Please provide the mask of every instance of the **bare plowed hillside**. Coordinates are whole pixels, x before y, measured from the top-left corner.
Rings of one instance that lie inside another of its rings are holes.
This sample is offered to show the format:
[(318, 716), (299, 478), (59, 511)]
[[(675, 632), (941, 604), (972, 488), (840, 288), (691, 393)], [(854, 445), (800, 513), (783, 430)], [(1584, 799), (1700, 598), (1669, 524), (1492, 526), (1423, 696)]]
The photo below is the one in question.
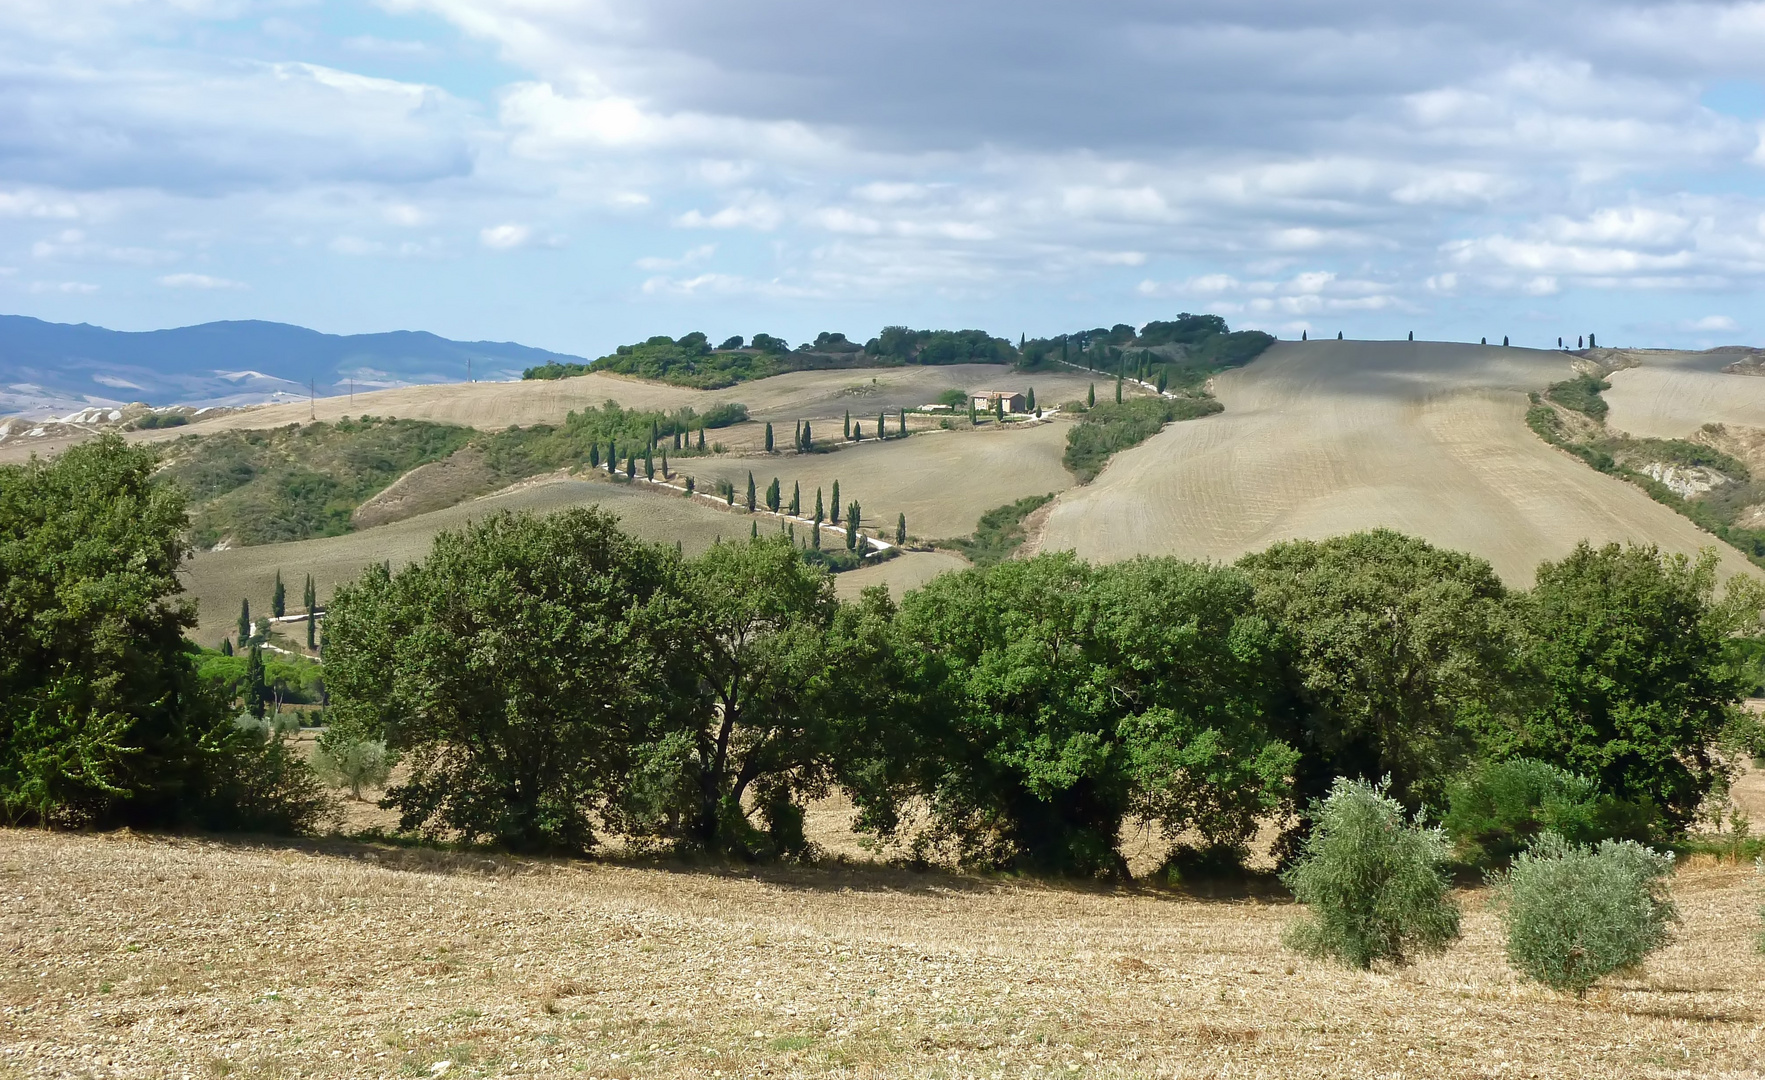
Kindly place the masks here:
[(1073, 476), (1060, 464), (1070, 423), (1058, 420), (1025, 426), (968, 428), (964, 420), (959, 430), (925, 432), (904, 440), (860, 443), (829, 454), (719, 457), (681, 461), (679, 471), (693, 476), (702, 490), (710, 490), (715, 479), (729, 480), (743, 494), (750, 471), (761, 489), (775, 476), (781, 479), (784, 500), (788, 502), (793, 483), (802, 483), (805, 513), (813, 510), (815, 489), (820, 486), (830, 499), (833, 481), (840, 481), (842, 504), (855, 499), (862, 505), (863, 525), (883, 528), (892, 536), (899, 514), (906, 513), (910, 536), (932, 539), (971, 534), (981, 513), (1026, 496), (1060, 491), (1074, 484)]
[(1148, 553), (1228, 560), (1283, 539), (1328, 536), (1382, 525), (1425, 537), (1438, 545), (1482, 554), (1511, 584), (1528, 585), (1539, 561), (1560, 556), (1581, 539), (1647, 541), (1681, 553), (1716, 546), (1729, 574), (1749, 567), (1740, 555), (1626, 483), (1599, 473), (1539, 440), (1525, 425), (1526, 393), (1572, 376), (1567, 357), (1554, 352), (1441, 343), (1327, 342), (1277, 344), (1253, 364), (1219, 376), (1214, 387), (1225, 413), (1169, 427), (1142, 446), (1118, 455), (1094, 484), (1065, 493), (1048, 518), (1042, 550), (1074, 549), (1088, 558), (1107, 560)]
[(1609, 405), (1608, 426), (1637, 436), (1661, 438), (1686, 438), (1708, 422), (1750, 428), (1765, 428), (1765, 377), (1724, 373), (1721, 369), (1752, 350), (1717, 350), (1695, 353), (1651, 351), (1634, 353), (1643, 365), (1618, 371), (1608, 376), (1612, 388), (1603, 394)]
[(502, 511), (547, 513), (578, 506), (598, 505), (618, 515), (625, 530), (650, 541), (681, 543), (688, 555), (705, 549), (717, 538), (747, 537), (751, 525), (748, 516), (726, 513), (702, 500), (669, 497), (602, 480), (553, 479), (356, 533), (290, 543), (198, 552), (187, 562), (184, 574), (187, 592), (198, 601), (200, 623), (195, 636), (201, 644), (213, 646), (235, 626), (242, 597), (250, 600), (254, 615), (268, 614), (275, 573), (282, 572), (291, 598), (298, 597), (306, 574), (313, 574), (320, 599), (328, 598), (337, 583), (352, 580), (371, 564), (389, 560), (394, 569), (426, 555), (437, 532), (463, 528), (466, 523)]

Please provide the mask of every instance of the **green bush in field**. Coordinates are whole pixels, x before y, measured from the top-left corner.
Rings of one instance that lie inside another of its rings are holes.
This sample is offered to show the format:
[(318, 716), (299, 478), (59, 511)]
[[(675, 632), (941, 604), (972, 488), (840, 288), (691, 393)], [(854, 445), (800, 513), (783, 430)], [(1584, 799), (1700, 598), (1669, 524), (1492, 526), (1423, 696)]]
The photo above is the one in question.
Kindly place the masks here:
[(1439, 952), (1459, 936), (1460, 910), (1448, 894), (1448, 883), (1442, 871), (1449, 851), (1442, 831), (1407, 821), (1402, 805), (1385, 793), (1385, 785), (1338, 778), (1327, 797), (1313, 806), (1314, 827), (1304, 845), (1302, 858), (1282, 877), (1298, 900), (1309, 907), (1308, 914), (1288, 928), (1287, 945), (1311, 956), (1335, 958), (1352, 967), (1367, 968), (1380, 959), (1402, 964), (1414, 953)]
[(1457, 856), (1468, 864), (1489, 868), (1505, 866), (1542, 832), (1554, 832), (1574, 843), (1590, 843), (1609, 838), (1647, 840), (1658, 815), (1651, 806), (1619, 800), (1601, 792), (1595, 781), (1540, 761), (1522, 759), (1484, 764), (1458, 779), (1448, 787), (1449, 809), (1442, 822), (1453, 842)]
[(1667, 884), (1673, 868), (1673, 855), (1654, 851), (1632, 841), (1604, 841), (1596, 847), (1573, 844), (1556, 833), (1545, 833), (1504, 873), (1493, 878), (1496, 905), (1508, 932), (1507, 956), (1511, 965), (1525, 976), (1557, 990), (1582, 994), (1603, 975), (1637, 968), (1647, 955), (1666, 944), (1669, 924), (1678, 918)]
[(319, 738), (313, 758), (313, 767), (320, 779), (334, 788), (349, 788), (352, 798), (360, 801), (363, 787), (385, 787), (397, 758), (382, 740), (370, 738), (346, 723), (330, 726)]

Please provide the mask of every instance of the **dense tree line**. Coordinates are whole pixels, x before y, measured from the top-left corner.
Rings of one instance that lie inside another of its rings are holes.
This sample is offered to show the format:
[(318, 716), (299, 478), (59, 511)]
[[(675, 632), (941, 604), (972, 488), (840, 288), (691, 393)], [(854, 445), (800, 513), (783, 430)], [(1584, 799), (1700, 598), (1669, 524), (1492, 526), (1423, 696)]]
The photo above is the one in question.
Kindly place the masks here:
[[(853, 799), (860, 828), (887, 838), (911, 830), (920, 851), (976, 865), (1086, 874), (1125, 874), (1119, 839), (1130, 824), (1164, 835), (1173, 869), (1236, 861), (1261, 823), (1284, 820), (1288, 853), (1306, 841), (1309, 811), (1342, 777), (1376, 780), (1409, 811), (1446, 821), (1468, 862), (1500, 863), (1546, 830), (1582, 844), (1613, 836), (1660, 840), (1682, 834), (1735, 759), (1759, 741), (1738, 704), (1753, 686), (1763, 589), (1744, 577), (1718, 595), (1714, 557), (1689, 560), (1644, 547), (1581, 547), (1540, 567), (1533, 589), (1509, 590), (1483, 560), (1387, 531), (1280, 544), (1226, 567), (1150, 557), (1100, 567), (1054, 553), (941, 576), (896, 604), (880, 589), (840, 602), (825, 571), (784, 537), (718, 545), (696, 558), (628, 536), (601, 510), (496, 517), (437, 538), (430, 556), (395, 573), (375, 566), (329, 604), (325, 679), (334, 720), (326, 760), (352, 761), (360, 743), (409, 767), (385, 797), (408, 829), (531, 850), (590, 851), (602, 832), (759, 859), (805, 853), (804, 806), (836, 789)], [(54, 462), (0, 468), (0, 806), (11, 823), (307, 828), (323, 805), (310, 771), (265, 724), (239, 715), (182, 634), (194, 618), (176, 583), (188, 523), (177, 489), (154, 478), (155, 455), (109, 438), (72, 449)], [(246, 656), (244, 680), (265, 678)]]
[(801, 851), (804, 802), (837, 787), (853, 798), (862, 829), (893, 836), (913, 805), (930, 815), (916, 842), (969, 864), (1080, 873), (1125, 873), (1117, 839), (1130, 822), (1162, 831), (1174, 861), (1237, 859), (1262, 820), (1287, 819), (1289, 851), (1305, 834), (1304, 810), (1339, 777), (1384, 778), (1403, 804), (1438, 816), (1460, 778), (1517, 759), (1582, 778), (1621, 810), (1605, 832), (1668, 838), (1684, 830), (1747, 736), (1737, 705), (1750, 684), (1730, 657), (1735, 635), (1758, 631), (1760, 589), (1744, 580), (1717, 599), (1712, 558), (1693, 562), (1637, 547), (1582, 547), (1542, 568), (1532, 591), (1508, 590), (1483, 560), (1387, 531), (1278, 545), (1228, 568), (1152, 557), (1099, 567), (1058, 553), (942, 576), (896, 604), (878, 589), (849, 604), (834, 600), (827, 577), (782, 539), (719, 545), (695, 560), (635, 541), (591, 509), (543, 519), (499, 518), (438, 541), (433, 556), (393, 576), (378, 570), (338, 593), (330, 609), (327, 680), (338, 716), (408, 756), (412, 775), (388, 795), (409, 829), (474, 836), (525, 849), (587, 849), (599, 829), (759, 858)]

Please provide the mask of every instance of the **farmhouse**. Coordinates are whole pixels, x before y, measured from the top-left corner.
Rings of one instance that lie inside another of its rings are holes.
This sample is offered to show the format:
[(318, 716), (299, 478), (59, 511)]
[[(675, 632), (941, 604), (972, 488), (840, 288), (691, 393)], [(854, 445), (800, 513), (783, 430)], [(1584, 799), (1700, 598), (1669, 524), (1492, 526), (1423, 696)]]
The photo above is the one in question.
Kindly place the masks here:
[(1026, 400), (1024, 394), (1008, 391), (979, 391), (972, 395), (973, 408), (978, 411), (993, 411), (998, 403), (1003, 403), (1003, 412), (1010, 414), (1026, 412)]

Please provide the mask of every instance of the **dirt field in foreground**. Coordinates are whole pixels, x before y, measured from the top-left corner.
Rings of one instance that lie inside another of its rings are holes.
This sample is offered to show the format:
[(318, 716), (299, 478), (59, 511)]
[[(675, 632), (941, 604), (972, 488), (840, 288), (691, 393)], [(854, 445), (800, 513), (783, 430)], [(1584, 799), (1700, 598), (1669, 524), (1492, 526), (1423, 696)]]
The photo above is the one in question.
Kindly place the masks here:
[(287, 844), (3, 831), (0, 841), (0, 1077), (680, 1076), (1738, 1077), (1761, 1075), (1760, 1011), (1765, 962), (1751, 950), (1760, 888), (1750, 868), (1689, 866), (1677, 878), (1685, 925), (1642, 974), (1575, 1000), (1519, 983), (1503, 965), (1496, 921), (1467, 893), (1466, 938), (1446, 956), (1397, 971), (1358, 973), (1298, 960), (1277, 943), (1292, 907), (1280, 901), (1186, 899), (1160, 891), (1074, 887), (863, 868), (745, 871), (530, 861), (329, 843)]

